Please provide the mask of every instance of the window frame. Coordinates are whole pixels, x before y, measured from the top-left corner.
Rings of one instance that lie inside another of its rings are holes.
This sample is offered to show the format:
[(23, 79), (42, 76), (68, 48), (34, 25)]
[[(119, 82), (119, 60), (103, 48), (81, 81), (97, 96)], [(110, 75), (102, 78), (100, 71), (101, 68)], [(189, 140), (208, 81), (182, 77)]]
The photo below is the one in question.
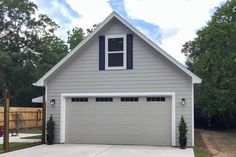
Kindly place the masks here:
[[(127, 69), (127, 41), (126, 34), (119, 34), (115, 35), (106, 35), (105, 38), (105, 70), (112, 70)], [(123, 38), (123, 51), (110, 51), (109, 53), (108, 48), (108, 40), (112, 38)], [(109, 62), (108, 57), (109, 54), (115, 54), (118, 53), (123, 53), (123, 66), (109, 66), (108, 63)]]

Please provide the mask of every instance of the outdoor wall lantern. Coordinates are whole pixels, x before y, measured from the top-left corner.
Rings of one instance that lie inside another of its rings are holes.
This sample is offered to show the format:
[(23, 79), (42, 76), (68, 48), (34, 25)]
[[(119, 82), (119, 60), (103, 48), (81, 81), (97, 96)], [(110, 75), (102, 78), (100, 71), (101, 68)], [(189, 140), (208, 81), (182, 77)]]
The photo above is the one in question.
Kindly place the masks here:
[(181, 104), (184, 105), (185, 105), (186, 101), (185, 103), (185, 98), (182, 98)]
[(51, 105), (55, 105), (55, 99), (51, 99), (50, 102)]

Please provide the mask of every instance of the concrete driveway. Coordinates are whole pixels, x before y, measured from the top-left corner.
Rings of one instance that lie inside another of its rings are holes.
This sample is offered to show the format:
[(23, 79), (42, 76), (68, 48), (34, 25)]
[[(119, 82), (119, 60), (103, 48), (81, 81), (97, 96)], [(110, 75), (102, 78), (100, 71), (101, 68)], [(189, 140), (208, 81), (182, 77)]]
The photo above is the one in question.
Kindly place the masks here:
[(12, 156), (20, 157), (194, 157), (193, 150), (192, 148), (187, 148), (189, 149), (182, 150), (178, 148), (170, 147), (147, 146), (139, 146), (117, 145), (94, 145), (74, 144), (57, 144), (52, 146), (44, 145), (37, 146), (30, 148), (24, 149), (3, 154), (0, 155), (2, 157), (14, 157)]

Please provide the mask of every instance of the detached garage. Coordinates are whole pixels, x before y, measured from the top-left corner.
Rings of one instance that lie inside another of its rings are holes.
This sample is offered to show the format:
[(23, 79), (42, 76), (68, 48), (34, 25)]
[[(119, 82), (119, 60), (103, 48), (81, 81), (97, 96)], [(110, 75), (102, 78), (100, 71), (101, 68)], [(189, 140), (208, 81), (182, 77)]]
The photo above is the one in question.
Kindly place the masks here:
[(36, 86), (41, 86), (45, 87), (45, 91), (47, 119), (52, 115), (56, 123), (55, 134), (55, 143), (62, 143), (110, 144), (160, 145), (165, 145), (174, 146), (178, 145), (178, 124), (182, 115), (185, 119), (188, 127), (187, 142), (188, 146), (194, 146), (194, 123), (193, 119), (194, 103), (194, 84), (201, 83), (201, 79), (195, 75), (126, 21), (117, 13), (113, 12), (91, 33), (56, 65), (34, 84)]

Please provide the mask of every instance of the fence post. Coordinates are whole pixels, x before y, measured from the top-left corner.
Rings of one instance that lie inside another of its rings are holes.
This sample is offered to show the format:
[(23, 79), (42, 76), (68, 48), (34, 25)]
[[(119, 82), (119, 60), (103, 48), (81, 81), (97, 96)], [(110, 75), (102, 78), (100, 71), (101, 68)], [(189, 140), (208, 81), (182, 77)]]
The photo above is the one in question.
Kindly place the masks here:
[(10, 92), (7, 90), (6, 90), (3, 92), (3, 96), (4, 100), (3, 98), (4, 102), (3, 100), (4, 104), (4, 141), (3, 141), (4, 143), (3, 147), (6, 153), (7, 152), (9, 151), (9, 110), (10, 96)]
[(44, 94), (43, 99), (42, 112), (43, 110), (42, 114), (43, 112), (42, 121), (42, 143), (45, 144), (45, 143), (46, 139), (45, 141), (46, 132), (45, 134), (46, 127), (45, 129), (46, 121), (46, 103), (45, 96)]

